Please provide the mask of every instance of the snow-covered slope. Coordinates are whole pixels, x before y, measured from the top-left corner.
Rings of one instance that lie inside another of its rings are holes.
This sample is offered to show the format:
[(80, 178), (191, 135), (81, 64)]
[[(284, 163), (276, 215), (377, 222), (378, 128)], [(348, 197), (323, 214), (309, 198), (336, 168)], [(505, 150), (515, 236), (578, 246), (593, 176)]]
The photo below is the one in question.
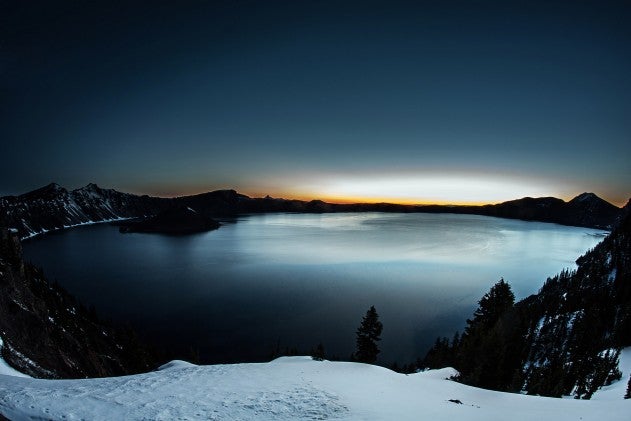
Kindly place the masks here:
[(631, 400), (624, 400), (620, 396), (605, 400), (587, 401), (538, 397), (490, 391), (467, 386), (445, 379), (454, 373), (452, 369), (435, 370), (411, 375), (398, 374), (385, 368), (357, 363), (314, 361), (309, 357), (284, 357), (269, 363), (201, 366), (174, 360), (157, 371), (139, 375), (113, 378), (80, 380), (38, 380), (0, 375), (0, 413), (11, 419), (94, 419), (111, 420), (115, 419), (192, 420), (196, 419), (227, 420), (252, 419), (277, 420), (314, 419), (363, 420), (557, 420), (628, 420), (631, 413)]
[(21, 244), (15, 233), (0, 227), (0, 341), (3, 345), (0, 350), (0, 356), (13, 367), (34, 377), (53, 378), (79, 378), (112, 376), (144, 372), (156, 366), (151, 351), (138, 341), (137, 337), (127, 329), (116, 328), (101, 320), (56, 283), (47, 281), (41, 270), (23, 260)]
[(110, 189), (103, 189), (92, 183), (81, 188), (69, 191), (54, 182), (44, 187), (19, 196), (8, 196), (0, 198), (0, 222), (9, 227), (17, 229), (21, 237), (25, 238), (50, 231), (76, 226), (117, 220), (154, 214), (168, 203), (168, 199), (164, 199), (123, 193)]
[[(18, 377), (31, 377), (27, 375), (20, 372), (16, 370), (4, 361), (0, 351), (0, 376), (1, 375), (13, 376)], [(4, 344), (2, 339), (0, 336), (0, 350), (1, 351)]]
[[(594, 400), (613, 400), (620, 399), (620, 397), (625, 395), (628, 381), (631, 374), (631, 347), (628, 347), (621, 350), (618, 367), (622, 374), (621, 380), (617, 381), (610, 385), (601, 387), (602, 388), (595, 392), (591, 399)], [(631, 420), (631, 415), (629, 417)]]

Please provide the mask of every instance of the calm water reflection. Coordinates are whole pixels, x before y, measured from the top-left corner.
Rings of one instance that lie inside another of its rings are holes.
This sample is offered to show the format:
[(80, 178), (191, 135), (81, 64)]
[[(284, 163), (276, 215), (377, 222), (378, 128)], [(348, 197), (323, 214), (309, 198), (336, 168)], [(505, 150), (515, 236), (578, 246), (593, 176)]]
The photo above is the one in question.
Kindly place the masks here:
[(213, 232), (183, 237), (171, 237), (148, 234), (119, 234), (116, 227), (102, 225), (79, 228), (24, 242), (25, 255), (84, 302), (95, 304), (100, 314), (118, 320), (127, 320), (153, 339), (186, 350), (197, 347), (204, 362), (224, 362), (265, 360), (277, 343), (307, 350), (321, 341), (328, 352), (346, 358), (354, 349), (354, 331), (369, 305), (375, 305), (383, 322), (382, 361), (408, 362), (425, 352), (437, 335), (450, 335), (457, 329), (461, 329), (481, 296), (502, 276), (511, 284), (519, 299), (537, 291), (546, 277), (574, 264), (575, 259), (602, 239), (602, 231), (548, 224), (463, 215), (399, 214), (361, 213), (357, 214), (274, 214), (243, 217)]

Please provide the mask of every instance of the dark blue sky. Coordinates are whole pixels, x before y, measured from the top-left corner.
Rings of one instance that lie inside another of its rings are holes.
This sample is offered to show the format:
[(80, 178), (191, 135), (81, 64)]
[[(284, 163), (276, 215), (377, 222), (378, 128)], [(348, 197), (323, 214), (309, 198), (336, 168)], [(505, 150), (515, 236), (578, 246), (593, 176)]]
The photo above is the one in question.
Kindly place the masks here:
[(247, 194), (309, 198), (452, 202), (487, 202), (527, 196), (551, 195), (566, 198), (588, 190), (621, 205), (631, 194), (631, 2), (533, 1), (330, 2), (316, 1), (132, 2), (32, 2), (0, 0), (0, 135), (2, 139), (0, 194), (17, 194), (55, 180), (71, 189), (92, 182), (126, 191), (164, 195), (186, 194), (221, 188), (235, 188)]

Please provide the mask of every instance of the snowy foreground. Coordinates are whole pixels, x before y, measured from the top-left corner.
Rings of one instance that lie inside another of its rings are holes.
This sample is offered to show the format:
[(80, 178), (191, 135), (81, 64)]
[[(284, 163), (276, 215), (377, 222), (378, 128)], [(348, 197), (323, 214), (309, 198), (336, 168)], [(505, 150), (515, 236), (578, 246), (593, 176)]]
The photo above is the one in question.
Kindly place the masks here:
[(411, 375), (398, 374), (385, 368), (357, 363), (314, 361), (309, 357), (283, 357), (269, 363), (202, 366), (196, 366), (182, 361), (174, 361), (151, 373), (115, 378), (76, 380), (46, 380), (0, 375), (0, 412), (11, 420), (32, 419), (99, 419), (108, 420), (139, 419), (186, 420), (209, 419), (235, 420), (244, 419), (281, 420), (306, 419), (378, 420), (595, 420), (631, 420), (631, 400), (622, 400), (629, 372), (624, 373), (623, 381), (611, 386), (605, 395), (590, 401), (546, 398), (496, 392), (467, 386), (445, 379), (453, 373), (452, 369), (435, 370)]

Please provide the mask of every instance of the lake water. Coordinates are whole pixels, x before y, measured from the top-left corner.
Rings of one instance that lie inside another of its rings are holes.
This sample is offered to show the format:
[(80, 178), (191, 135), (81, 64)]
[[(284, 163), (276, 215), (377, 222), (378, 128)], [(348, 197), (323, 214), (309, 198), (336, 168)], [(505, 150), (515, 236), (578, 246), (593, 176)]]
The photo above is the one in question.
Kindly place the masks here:
[(160, 344), (180, 351), (184, 357), (191, 348), (197, 350), (204, 363), (266, 360), (277, 345), (295, 347), (304, 352), (322, 342), (328, 354), (347, 358), (354, 349), (355, 331), (367, 309), (374, 304), (383, 324), (381, 363), (407, 363), (424, 354), (438, 335), (450, 337), (455, 330), (462, 329), (484, 293), (502, 277), (511, 284), (518, 299), (537, 292), (547, 277), (573, 265), (576, 258), (603, 239), (603, 231), (550, 224), (467, 215), (431, 214), (350, 213), (346, 214), (271, 214), (240, 217), (236, 222), (225, 223), (219, 230), (190, 236), (174, 237), (152, 234), (120, 234), (115, 226), (99, 225), (77, 228), (24, 241), (25, 257), (43, 268), (50, 279), (55, 279), (86, 304), (94, 304), (101, 316), (131, 323), (138, 331)]

